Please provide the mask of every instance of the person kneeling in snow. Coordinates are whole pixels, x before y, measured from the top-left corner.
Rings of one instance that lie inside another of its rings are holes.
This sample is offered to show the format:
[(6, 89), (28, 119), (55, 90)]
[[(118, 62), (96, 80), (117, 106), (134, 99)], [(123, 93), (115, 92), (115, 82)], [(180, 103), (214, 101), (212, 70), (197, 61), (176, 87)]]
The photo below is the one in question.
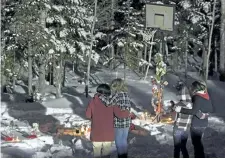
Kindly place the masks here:
[[(147, 136), (148, 135), (147, 131), (145, 131), (140, 129), (136, 129), (135, 125), (131, 122), (130, 128), (129, 131), (134, 134), (143, 136)], [(134, 112), (133, 110), (130, 114), (131, 120), (133, 120), (137, 118), (140, 118), (138, 119), (142, 118), (137, 115), (136, 114), (135, 110)]]
[(110, 96), (111, 93), (110, 86), (106, 84), (102, 84), (97, 87), (97, 92), (91, 100), (88, 105), (86, 112), (86, 117), (90, 119), (91, 119), (91, 131), (90, 138), (93, 143), (94, 158), (95, 157), (110, 157), (111, 151), (111, 147), (115, 137), (114, 132), (114, 115), (118, 117), (119, 118), (123, 118), (129, 116), (130, 113), (127, 110), (123, 111), (117, 106), (111, 107), (106, 107), (99, 98), (100, 95), (109, 96)]
[[(191, 90), (192, 95), (193, 93), (192, 99), (193, 105), (193, 109), (189, 109), (181, 107), (182, 106), (177, 106), (175, 109), (176, 112), (188, 115), (193, 115), (191, 126), (190, 130), (191, 134), (192, 143), (194, 147), (194, 152), (195, 158), (203, 158), (205, 157), (204, 148), (202, 142), (202, 138), (205, 130), (208, 125), (208, 113), (212, 112), (212, 104), (210, 100), (209, 95), (207, 91), (207, 88), (205, 83), (198, 81), (196, 81), (192, 83)], [(199, 115), (202, 111), (203, 115), (204, 116)]]

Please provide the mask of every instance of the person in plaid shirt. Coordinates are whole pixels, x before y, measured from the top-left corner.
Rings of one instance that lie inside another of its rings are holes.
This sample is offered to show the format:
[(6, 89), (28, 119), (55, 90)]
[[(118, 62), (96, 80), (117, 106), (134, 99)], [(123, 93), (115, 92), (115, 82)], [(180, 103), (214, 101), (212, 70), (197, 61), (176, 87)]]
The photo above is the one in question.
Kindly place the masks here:
[[(186, 148), (186, 144), (188, 139), (188, 131), (190, 127), (192, 121), (193, 115), (189, 115), (181, 113), (176, 113), (176, 114), (173, 131), (174, 145), (174, 158), (179, 158), (180, 156), (180, 151), (181, 151), (184, 158), (189, 158), (189, 156), (188, 152)], [(183, 86), (180, 92), (179, 96), (180, 100), (179, 102), (175, 104), (175, 107), (182, 107), (188, 109), (192, 109), (192, 100), (189, 90), (186, 86)], [(204, 113), (201, 113), (199, 110), (199, 113), (197, 115), (198, 118), (204, 118)]]
[[(115, 93), (109, 97), (102, 95), (99, 96), (99, 99), (107, 106), (119, 106), (121, 110), (125, 110), (123, 111), (129, 110), (130, 112), (131, 108), (131, 100), (128, 94), (127, 89), (123, 80), (121, 79), (116, 79), (112, 81), (111, 86), (111, 90)], [(119, 118), (115, 116), (114, 115), (114, 120), (115, 138), (115, 142), (117, 149), (118, 157), (121, 158), (125, 158), (127, 157), (128, 149), (128, 145), (127, 141), (129, 129), (131, 124), (131, 118), (132, 117), (128, 116), (125, 118)]]
[[(204, 147), (202, 141), (203, 136), (204, 132), (208, 125), (208, 119), (209, 113), (213, 112), (213, 108), (209, 95), (207, 91), (207, 87), (205, 82), (201, 81), (196, 81), (192, 83), (191, 88), (192, 95), (193, 109), (187, 109), (183, 107), (176, 107), (175, 110), (177, 113), (188, 114), (186, 115), (191, 115), (193, 116), (190, 129), (190, 131), (193, 147), (194, 145), (194, 154), (195, 158), (205, 158)], [(198, 114), (203, 114), (202, 117)]]

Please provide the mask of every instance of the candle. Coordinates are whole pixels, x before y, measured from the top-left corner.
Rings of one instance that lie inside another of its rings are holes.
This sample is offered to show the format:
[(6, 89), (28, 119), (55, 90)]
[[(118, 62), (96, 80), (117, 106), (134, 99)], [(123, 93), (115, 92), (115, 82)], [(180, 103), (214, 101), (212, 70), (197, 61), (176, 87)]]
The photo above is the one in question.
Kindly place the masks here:
[(85, 130), (83, 124), (80, 130), (82, 134), (83, 132), (84, 134)]

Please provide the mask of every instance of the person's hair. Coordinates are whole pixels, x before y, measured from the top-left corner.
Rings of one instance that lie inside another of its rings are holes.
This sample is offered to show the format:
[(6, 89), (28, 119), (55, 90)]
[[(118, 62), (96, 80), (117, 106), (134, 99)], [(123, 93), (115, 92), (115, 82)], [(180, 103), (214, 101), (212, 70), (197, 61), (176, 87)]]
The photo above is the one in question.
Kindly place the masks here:
[(104, 95), (109, 96), (111, 95), (111, 90), (109, 85), (107, 84), (101, 84), (97, 87), (96, 92)]
[(126, 86), (124, 81), (120, 78), (116, 78), (118, 79), (114, 79), (111, 84), (111, 90), (117, 92), (127, 92), (127, 86)]
[(193, 82), (191, 88), (192, 86), (192, 92), (194, 93), (198, 91), (205, 91), (207, 89), (206, 84), (200, 81), (195, 81)]

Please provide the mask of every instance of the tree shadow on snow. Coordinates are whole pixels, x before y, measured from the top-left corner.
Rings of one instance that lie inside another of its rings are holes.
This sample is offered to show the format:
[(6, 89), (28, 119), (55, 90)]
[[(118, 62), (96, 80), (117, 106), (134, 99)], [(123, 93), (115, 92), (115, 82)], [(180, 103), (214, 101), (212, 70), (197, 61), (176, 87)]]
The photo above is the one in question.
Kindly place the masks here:
[(213, 106), (213, 112), (216, 116), (221, 117), (225, 120), (225, 104), (224, 106), (225, 100), (225, 83), (223, 82), (215, 81), (211, 81), (211, 83), (209, 83), (208, 88), (209, 93)]
[(22, 94), (16, 93), (15, 96), (14, 101), (16, 102), (11, 102), (7, 104), (8, 112), (10, 116), (22, 121), (28, 121), (31, 127), (33, 123), (41, 123), (39, 124), (45, 123), (49, 121), (55, 121), (53, 122), (59, 121), (50, 115), (46, 115), (46, 111), (47, 111), (46, 107), (42, 105), (43, 104), (37, 102), (29, 103), (25, 103), (25, 101), (26, 97)]
[(205, 132), (204, 134), (203, 141), (205, 152), (206, 153), (208, 157), (206, 158), (215, 158), (215, 157), (219, 158), (223, 158), (225, 155), (225, 132), (220, 131), (213, 129), (209, 127), (208, 127)]
[(75, 88), (71, 87), (64, 87), (62, 91), (63, 96), (69, 101), (72, 103), (70, 106), (73, 111), (74, 114), (78, 115), (84, 119), (86, 119), (85, 113), (86, 109), (87, 106), (89, 102), (92, 97), (89, 95), (87, 99), (84, 93), (81, 93), (77, 92)]
[[(152, 95), (150, 95), (144, 92), (136, 87), (129, 85), (128, 86), (128, 91), (129, 95), (131, 98), (133, 102), (131, 103), (133, 108), (137, 111), (139, 111), (137, 112), (144, 111), (137, 107), (139, 106), (143, 106), (143, 109), (146, 109), (148, 112), (153, 113), (154, 113), (154, 109), (151, 104), (151, 101)], [(134, 102), (135, 100), (135, 104)]]
[(129, 136), (129, 143), (128, 156), (132, 158), (171, 158), (173, 155), (173, 145), (165, 143), (161, 143), (157, 140), (155, 136), (151, 136), (149, 131), (149, 135), (145, 136), (141, 136), (134, 134), (130, 133)]
[[(33, 124), (33, 123), (37, 123), (41, 126), (47, 123), (56, 123), (59, 121), (51, 115), (46, 115), (47, 109), (47, 108), (40, 103), (36, 102), (30, 103), (25, 103), (26, 95), (24, 94), (15, 93), (11, 95), (14, 97), (14, 101), (6, 102), (8, 115), (19, 121), (19, 123), (15, 122), (14, 121), (15, 126), (17, 125), (19, 129), (20, 130), (15, 130), (15, 135), (19, 134), (25, 139), (26, 135), (24, 131), (20, 128), (25, 126), (23, 125), (30, 124), (28, 125), (30, 126), (27, 125), (27, 130), (31, 132), (31, 128)], [(19, 146), (16, 150), (14, 147), (8, 148), (2, 148), (2, 153), (6, 154), (6, 155), (11, 157), (11, 156), (19, 158), (30, 157), (35, 153), (35, 150), (32, 154), (29, 150), (20, 149)], [(47, 133), (47, 134), (51, 133), (55, 133), (56, 131), (55, 127), (51, 127), (51, 128)], [(4, 121), (9, 120), (7, 123), (10, 123), (11, 120), (6, 117), (5, 119), (4, 114), (2, 114), (2, 120), (4, 117)], [(11, 149), (15, 149), (15, 152), (11, 154)], [(46, 133), (42, 131), (43, 135)], [(7, 126), (9, 125), (4, 125)]]

